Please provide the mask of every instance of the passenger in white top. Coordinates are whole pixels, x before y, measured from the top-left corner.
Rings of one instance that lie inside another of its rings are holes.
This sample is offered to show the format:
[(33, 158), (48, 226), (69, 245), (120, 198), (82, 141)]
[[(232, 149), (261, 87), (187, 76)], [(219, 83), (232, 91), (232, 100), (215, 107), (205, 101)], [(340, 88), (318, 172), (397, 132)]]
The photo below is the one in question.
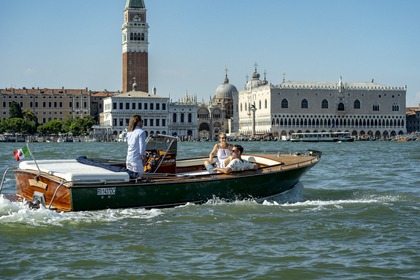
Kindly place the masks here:
[(211, 173), (213, 173), (213, 167), (214, 169), (213, 160), (214, 155), (217, 155), (217, 158), (215, 164), (218, 167), (225, 167), (228, 162), (228, 158), (230, 157), (232, 148), (234, 146), (228, 143), (227, 142), (227, 136), (224, 132), (219, 134), (220, 143), (215, 144), (212, 150), (209, 155), (209, 159), (204, 162), (204, 164), (207, 170)]
[(232, 154), (229, 162), (226, 167), (218, 167), (214, 168), (214, 171), (222, 172), (223, 173), (228, 174), (232, 172), (233, 171), (239, 171), (252, 170), (250, 169), (256, 170), (258, 169), (258, 165), (256, 163), (252, 163), (248, 161), (241, 158), (241, 156), (243, 152), (243, 147), (239, 145), (234, 145), (232, 150)]
[(144, 172), (144, 167), (143, 162), (146, 158), (146, 138), (145, 133), (141, 126), (143, 126), (141, 117), (139, 115), (135, 115), (130, 118), (128, 132), (126, 138), (128, 146), (127, 152), (126, 165), (127, 169), (135, 173), (130, 176), (136, 178), (140, 177)]

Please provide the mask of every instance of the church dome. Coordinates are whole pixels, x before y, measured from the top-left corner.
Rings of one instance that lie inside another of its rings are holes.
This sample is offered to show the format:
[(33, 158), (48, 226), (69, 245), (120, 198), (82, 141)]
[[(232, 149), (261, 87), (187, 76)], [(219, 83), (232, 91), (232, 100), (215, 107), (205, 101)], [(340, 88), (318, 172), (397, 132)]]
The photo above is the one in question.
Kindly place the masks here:
[(249, 90), (253, 90), (252, 89), (260, 86), (264, 84), (260, 79), (260, 75), (257, 71), (257, 69), (255, 66), (255, 70), (252, 76), (252, 80), (248, 81), (245, 86), (245, 89)]
[(238, 92), (237, 88), (233, 85), (229, 83), (229, 78), (228, 80), (227, 74), (224, 81), (224, 83), (219, 85), (216, 90), (215, 94), (215, 98), (225, 99), (228, 98), (232, 98), (234, 93), (236, 93)]

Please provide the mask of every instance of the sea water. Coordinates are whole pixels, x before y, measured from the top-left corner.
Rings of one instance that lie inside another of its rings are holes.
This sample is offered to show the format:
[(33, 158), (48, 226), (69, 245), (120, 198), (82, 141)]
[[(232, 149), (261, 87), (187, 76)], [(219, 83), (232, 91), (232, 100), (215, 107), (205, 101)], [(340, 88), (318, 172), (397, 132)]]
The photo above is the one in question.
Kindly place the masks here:
[[(9, 201), (0, 196), (0, 278), (6, 279), (277, 279), (420, 279), (420, 142), (373, 142), (333, 143), (240, 142), (247, 152), (287, 153), (315, 149), (323, 152), (321, 161), (305, 175), (294, 189), (269, 201), (244, 200), (228, 203), (216, 197), (203, 205), (187, 204), (176, 208), (160, 209), (123, 209), (82, 212), (60, 213), (46, 209), (31, 210), (23, 203)], [(124, 159), (126, 152), (125, 143), (31, 143), (30, 148), (37, 159), (60, 158), (75, 158), (80, 155)], [(215, 142), (182, 142), (178, 144), (179, 157), (207, 156)], [(2, 175), (8, 166), (17, 166), (12, 150), (23, 147), (24, 143), (0, 143), (0, 170)], [(12, 173), (6, 176), (3, 193), (11, 194), (16, 192)]]

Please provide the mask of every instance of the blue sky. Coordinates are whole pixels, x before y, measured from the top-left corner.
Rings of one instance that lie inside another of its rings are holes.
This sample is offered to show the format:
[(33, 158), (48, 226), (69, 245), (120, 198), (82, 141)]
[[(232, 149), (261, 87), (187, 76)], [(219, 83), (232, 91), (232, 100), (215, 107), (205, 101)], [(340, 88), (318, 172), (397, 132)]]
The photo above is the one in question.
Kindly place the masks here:
[[(420, 0), (287, 0), (145, 0), (148, 11), (149, 35), (149, 86), (157, 88), (158, 95), (169, 96), (175, 101), (187, 92), (207, 101), (224, 79), (224, 69), (228, 68), (228, 75), (231, 83), (241, 90), (245, 84), (247, 75), (251, 77), (256, 62), (261, 76), (266, 72), (268, 81), (273, 84), (280, 84), (285, 74), (286, 80), (336, 82), (341, 75), (344, 82), (374, 81), (389, 86), (407, 86), (407, 106), (418, 106), (420, 102)], [(125, 0), (73, 0), (69, 1), (53, 0), (2, 0), (0, 12), (0, 87), (81, 88), (116, 91), (122, 89), (121, 66), (121, 30)]]

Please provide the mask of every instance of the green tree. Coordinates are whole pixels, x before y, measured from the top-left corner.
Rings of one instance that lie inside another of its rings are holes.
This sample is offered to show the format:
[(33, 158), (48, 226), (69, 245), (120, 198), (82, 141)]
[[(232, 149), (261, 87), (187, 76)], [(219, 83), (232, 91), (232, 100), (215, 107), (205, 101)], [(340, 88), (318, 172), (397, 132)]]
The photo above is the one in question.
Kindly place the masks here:
[(70, 132), (70, 127), (75, 120), (73, 117), (73, 115), (68, 115), (63, 121), (63, 126), (62, 128), (64, 132)]
[(10, 105), (9, 114), (9, 118), (19, 118), (23, 119), (23, 115), (21, 107), (17, 102), (13, 101), (12, 101)]
[(37, 121), (37, 117), (34, 112), (33, 112), (29, 109), (27, 109), (23, 111), (23, 117), (25, 120), (32, 121), (36, 123)]
[(3, 132), (13, 132), (23, 134), (33, 134), (35, 130), (35, 123), (32, 121), (25, 120), (21, 118), (11, 118), (7, 119), (4, 119), (4, 120), (0, 122), (0, 131)]
[(42, 134), (57, 134), (64, 131), (62, 129), (63, 124), (61, 121), (57, 120), (52, 120), (42, 125), (38, 126), (37, 131)]
[(75, 119), (70, 126), (69, 132), (76, 136), (82, 135), (86, 135), (87, 131), (91, 129), (91, 128), (95, 123), (92, 117), (90, 116), (88, 117)]

